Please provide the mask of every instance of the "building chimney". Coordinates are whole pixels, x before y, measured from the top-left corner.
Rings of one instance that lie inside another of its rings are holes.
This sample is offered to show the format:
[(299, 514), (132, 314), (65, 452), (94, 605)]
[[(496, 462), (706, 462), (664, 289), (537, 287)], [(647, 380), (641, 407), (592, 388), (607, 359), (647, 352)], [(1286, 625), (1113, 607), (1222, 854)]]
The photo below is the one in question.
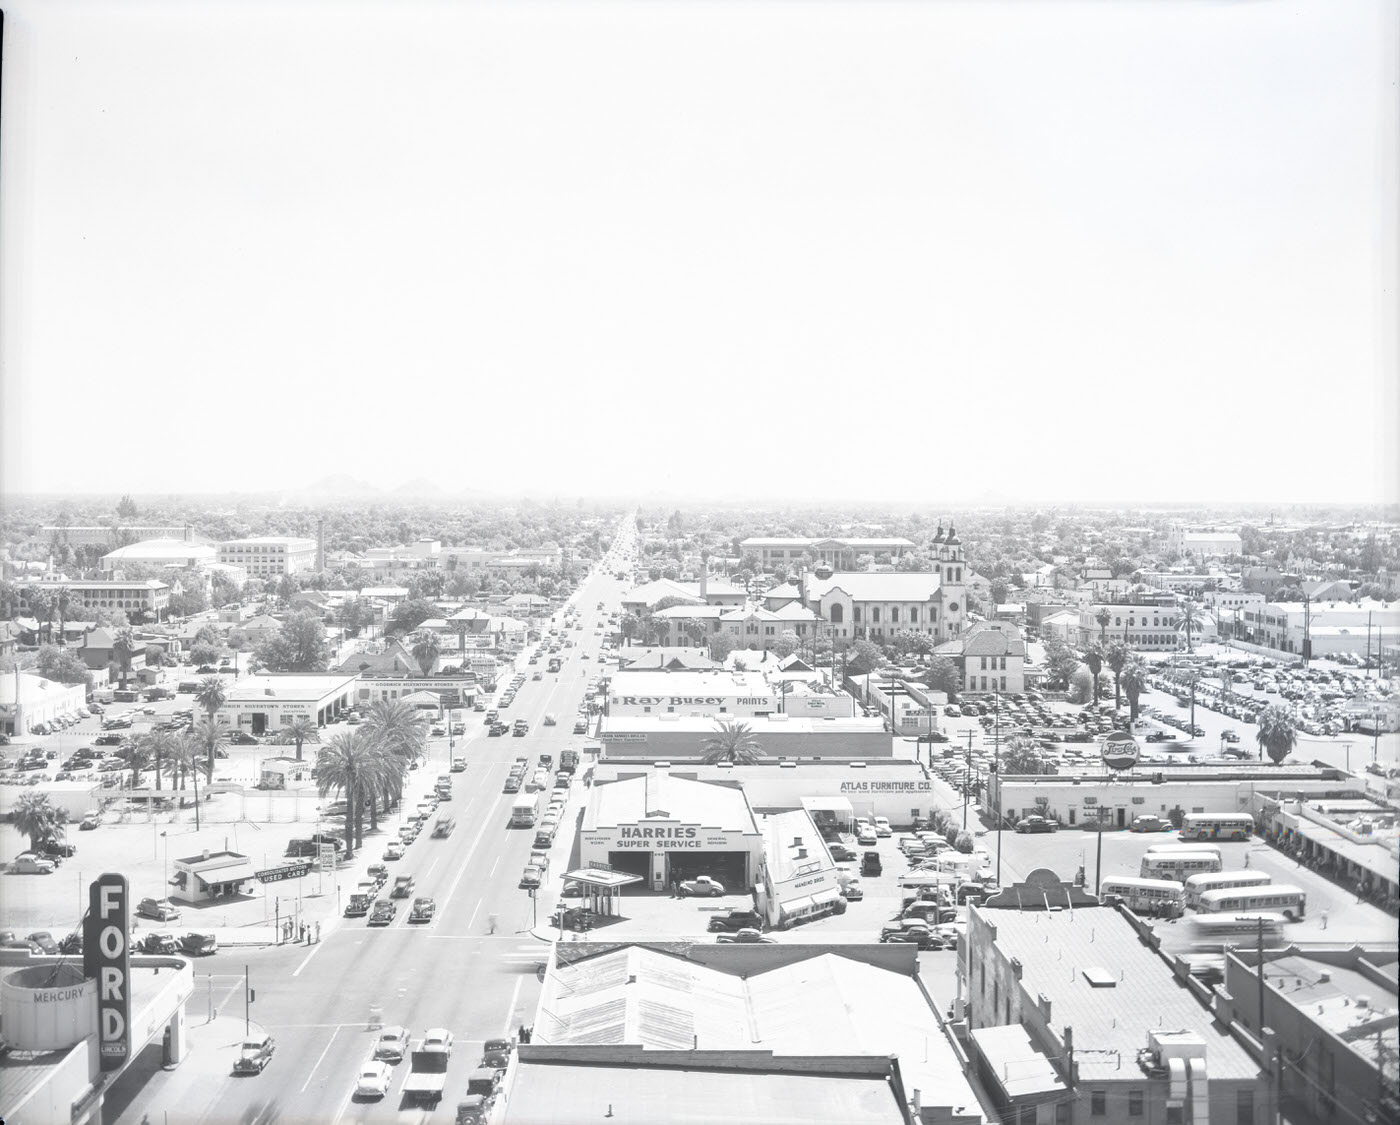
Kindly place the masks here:
[(204, 848), (202, 854), (202, 859), (207, 861), (210, 857), (210, 853), (208, 849)]
[(806, 858), (807, 854), (807, 850), (804, 848), (798, 848), (796, 858), (801, 859)]
[(707, 589), (708, 567), (707, 560), (702, 558), (699, 581), (699, 597), (702, 602), (707, 602)]
[(802, 845), (802, 837), (796, 836), (793, 841), (793, 847), (800, 848)]

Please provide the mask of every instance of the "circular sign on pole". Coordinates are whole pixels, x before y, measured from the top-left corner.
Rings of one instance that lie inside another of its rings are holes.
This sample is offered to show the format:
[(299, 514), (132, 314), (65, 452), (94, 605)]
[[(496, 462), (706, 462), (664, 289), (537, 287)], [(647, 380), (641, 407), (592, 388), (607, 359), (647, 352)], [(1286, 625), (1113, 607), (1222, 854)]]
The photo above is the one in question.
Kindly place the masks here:
[(1114, 731), (1106, 736), (1102, 745), (1101, 756), (1104, 763), (1111, 770), (1120, 771), (1132, 768), (1139, 761), (1140, 749), (1136, 741), (1128, 731)]

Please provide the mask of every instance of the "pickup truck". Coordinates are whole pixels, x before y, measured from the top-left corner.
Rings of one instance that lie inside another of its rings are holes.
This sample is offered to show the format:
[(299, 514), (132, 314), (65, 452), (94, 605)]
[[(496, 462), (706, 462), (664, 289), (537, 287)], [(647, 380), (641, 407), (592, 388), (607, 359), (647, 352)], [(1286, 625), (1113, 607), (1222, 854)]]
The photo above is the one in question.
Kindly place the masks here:
[(403, 1084), (402, 1095), (411, 1102), (435, 1107), (442, 1095), (446, 1081), (448, 1063), (451, 1053), (451, 1039), (430, 1041), (427, 1036), (410, 1054), (410, 1071)]

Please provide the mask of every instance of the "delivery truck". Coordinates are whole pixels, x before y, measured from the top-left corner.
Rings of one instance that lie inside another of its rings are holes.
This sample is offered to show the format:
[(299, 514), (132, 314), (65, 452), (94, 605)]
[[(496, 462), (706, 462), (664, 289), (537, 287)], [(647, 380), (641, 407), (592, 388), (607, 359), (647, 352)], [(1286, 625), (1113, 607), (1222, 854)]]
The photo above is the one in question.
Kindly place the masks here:
[(539, 799), (538, 794), (521, 794), (513, 801), (511, 816), (511, 827), (529, 827), (534, 825), (537, 819)]

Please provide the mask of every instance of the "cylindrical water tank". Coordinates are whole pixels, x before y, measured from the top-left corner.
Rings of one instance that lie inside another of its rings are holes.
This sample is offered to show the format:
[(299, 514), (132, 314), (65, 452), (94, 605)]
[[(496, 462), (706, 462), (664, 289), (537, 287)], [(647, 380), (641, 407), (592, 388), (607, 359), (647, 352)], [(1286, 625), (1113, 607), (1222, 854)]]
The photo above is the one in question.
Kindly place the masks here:
[(33, 1051), (61, 1050), (72, 1047), (97, 1031), (97, 980), (85, 978), (80, 967), (69, 963), (19, 968), (7, 973), (0, 982), (0, 1008), (4, 1013), (4, 1038), (14, 1050)]

